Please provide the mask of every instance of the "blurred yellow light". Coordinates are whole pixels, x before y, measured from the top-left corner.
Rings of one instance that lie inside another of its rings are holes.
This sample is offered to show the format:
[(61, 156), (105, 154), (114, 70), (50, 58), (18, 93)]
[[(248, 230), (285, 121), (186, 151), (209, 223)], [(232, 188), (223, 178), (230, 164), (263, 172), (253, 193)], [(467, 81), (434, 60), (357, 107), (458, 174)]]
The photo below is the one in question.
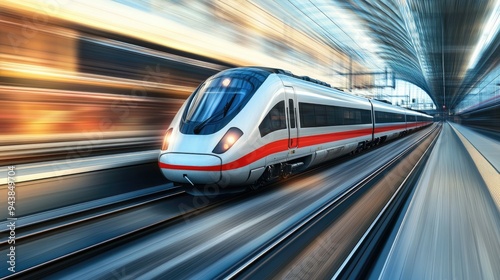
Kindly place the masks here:
[(213, 152), (219, 154), (221, 154), (225, 152), (232, 147), (235, 143), (243, 134), (243, 132), (239, 129), (235, 127), (231, 127), (222, 138), (214, 149)]
[(229, 86), (229, 85), (231, 81), (229, 78), (227, 78), (223, 80), (222, 85), (225, 87)]
[(228, 144), (230, 145), (234, 144), (235, 140), (236, 141), (235, 137), (231, 135), (232, 136), (228, 136), (227, 141)]
[(164, 137), (164, 139), (161, 150), (167, 150), (170, 143), (172, 133), (173, 129), (171, 128), (169, 129), (168, 129)]

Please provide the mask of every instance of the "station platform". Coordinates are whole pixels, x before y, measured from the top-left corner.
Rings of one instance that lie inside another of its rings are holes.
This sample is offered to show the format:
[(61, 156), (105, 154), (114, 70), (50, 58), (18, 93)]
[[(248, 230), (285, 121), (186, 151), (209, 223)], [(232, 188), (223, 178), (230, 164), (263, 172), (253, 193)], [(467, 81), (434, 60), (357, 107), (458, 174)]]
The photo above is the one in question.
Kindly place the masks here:
[(458, 124), (454, 123), (450, 123), (450, 124), (454, 130), (459, 132), (468, 142), (470, 142), (475, 149), (496, 169), (497, 173), (500, 173), (500, 143), (496, 140), (479, 133), (465, 126)]
[(440, 135), (418, 182), (413, 196), (381, 272), (379, 279), (496, 279), (500, 273), (500, 212), (498, 206), (498, 200), (494, 198), (500, 187), (499, 174), (490, 162), (495, 162), (493, 150), (498, 150), (499, 144), (495, 144), (475, 132), (460, 125), (445, 123)]
[(500, 212), (500, 141), (486, 136), (475, 131), (465, 126), (454, 123), (449, 123), (456, 133), (472, 158), (486, 185), (497, 207)]
[[(135, 152), (130, 152), (111, 155), (105, 155), (86, 157), (68, 156), (66, 159), (34, 163), (15, 165), (16, 175), (16, 183), (52, 178), (77, 174), (108, 169), (154, 162), (158, 156), (160, 149)], [(7, 178), (0, 178), (0, 186), (7, 185)], [(7, 174), (7, 166), (0, 167), (0, 173)]]

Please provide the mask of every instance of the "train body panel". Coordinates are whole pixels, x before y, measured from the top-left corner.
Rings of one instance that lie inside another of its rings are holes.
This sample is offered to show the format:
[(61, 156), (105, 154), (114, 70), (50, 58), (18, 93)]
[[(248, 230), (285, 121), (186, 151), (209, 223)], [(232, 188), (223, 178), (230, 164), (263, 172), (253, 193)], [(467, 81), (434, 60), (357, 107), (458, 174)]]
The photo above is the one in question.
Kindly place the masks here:
[[(363, 148), (382, 138), (387, 139), (394, 138), (413, 128), (426, 123), (425, 115), (388, 104), (346, 94), (326, 86), (320, 82), (312, 83), (282, 70), (252, 67), (226, 70), (207, 79), (186, 101), (172, 121), (167, 131), (159, 158), (159, 165), (166, 178), (178, 184), (197, 186), (209, 184), (232, 187), (244, 185), (254, 185), (301, 171), (309, 167)], [(409, 126), (406, 118), (415, 119)]]
[(410, 131), (426, 126), (432, 123), (434, 118), (428, 115), (427, 115), (420, 112), (409, 110), (406, 109), (407, 118), (407, 130)]
[[(228, 185), (245, 183), (249, 176), (250, 170), (265, 166), (267, 156), (265, 150), (257, 151), (255, 149), (264, 145), (264, 141), (253, 141), (259, 132), (254, 124), (263, 117), (254, 108), (260, 104), (266, 104), (275, 99), (282, 99), (280, 91), (283, 91), (278, 79), (267, 79), (247, 103), (224, 127), (210, 134), (187, 134), (180, 131), (179, 126), (190, 103), (195, 102), (189, 98), (172, 121), (170, 127), (173, 131), (167, 152), (160, 154), (159, 162), (162, 171), (166, 178), (174, 182), (182, 183), (207, 184), (223, 182)], [(239, 127), (244, 133), (235, 141), (232, 147), (222, 154), (213, 154), (213, 150), (231, 127)], [(185, 161), (180, 161), (175, 164), (170, 159), (184, 156), (187, 160), (193, 155), (197, 155), (190, 165), (180, 164)], [(214, 166), (212, 158), (215, 155), (219, 158), (219, 164)], [(225, 176), (214, 176), (216, 168)]]
[(395, 138), (401, 135), (406, 132), (407, 128), (406, 121), (406, 110), (404, 108), (393, 106), (389, 104), (375, 100), (370, 100), (373, 105), (374, 123), (374, 139), (390, 140)]
[(187, 181), (196, 184), (213, 184), (219, 182), (222, 176), (222, 162), (220, 158), (216, 156), (208, 154), (184, 153), (178, 153), (175, 152), (171, 153), (167, 153), (160, 156), (159, 160), (164, 164), (164, 168), (162, 168), (164, 175), (172, 181), (177, 182), (182, 182)]
[[(370, 102), (366, 99), (346, 94), (342, 92), (320, 85), (300, 80), (284, 75), (279, 75), (282, 80), (285, 87), (293, 88), (296, 98), (296, 103), (298, 107), (298, 119), (299, 135), (297, 140), (298, 146), (294, 154), (295, 158), (310, 156), (306, 163), (305, 168), (309, 167), (348, 153), (356, 149), (360, 143), (372, 140), (372, 125), (370, 117), (371, 107)], [(342, 114), (350, 115), (353, 123), (349, 124), (338, 123), (334, 120), (342, 119), (338, 116)], [(358, 119), (359, 123), (355, 123)]]

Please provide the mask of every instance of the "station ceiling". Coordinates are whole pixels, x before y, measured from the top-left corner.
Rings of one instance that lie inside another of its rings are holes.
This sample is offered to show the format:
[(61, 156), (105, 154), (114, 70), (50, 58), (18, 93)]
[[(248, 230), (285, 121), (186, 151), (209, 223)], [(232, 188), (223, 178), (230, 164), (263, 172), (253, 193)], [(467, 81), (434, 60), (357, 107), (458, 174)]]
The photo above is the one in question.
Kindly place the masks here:
[(261, 1), (255, 0), (270, 13), (280, 17), (287, 23), (317, 36), (326, 43), (343, 51), (359, 61), (364, 61), (372, 69), (388, 67), (393, 70), (397, 78), (413, 83), (427, 92), (439, 108), (453, 109), (483, 76), (499, 64), (500, 50), (500, 0), (384, 0), (376, 1), (354, 0), (315, 0)]

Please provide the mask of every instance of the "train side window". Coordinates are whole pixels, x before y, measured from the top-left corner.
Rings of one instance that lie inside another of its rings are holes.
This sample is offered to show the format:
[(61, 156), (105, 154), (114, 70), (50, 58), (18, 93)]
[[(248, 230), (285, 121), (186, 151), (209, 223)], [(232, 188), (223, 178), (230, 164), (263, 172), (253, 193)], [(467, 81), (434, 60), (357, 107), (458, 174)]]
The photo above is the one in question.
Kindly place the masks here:
[(290, 124), (290, 128), (295, 128), (296, 126), (295, 115), (295, 111), (293, 99), (289, 99), (289, 108)]
[(364, 124), (368, 124), (372, 123), (371, 111), (367, 110), (360, 110), (361, 114), (361, 123)]
[(356, 115), (355, 117), (355, 112), (353, 109), (349, 108), (344, 108), (344, 123), (345, 125), (349, 125), (356, 124), (356, 119), (355, 121)]
[(259, 126), (259, 130), (262, 137), (272, 132), (283, 129), (286, 129), (285, 102), (281, 101), (275, 105), (268, 113)]
[(316, 126), (314, 112), (314, 104), (304, 103), (299, 103), (299, 111), (300, 121), (301, 127), (314, 127)]
[(327, 106), (321, 105), (314, 105), (315, 122), (315, 126), (328, 126), (327, 119)]
[(385, 112), (378, 111), (376, 112), (375, 113), (375, 118), (377, 123), (391, 123), (404, 122), (404, 115), (395, 113)]
[(334, 106), (328, 106), (326, 110), (326, 121), (328, 126), (333, 126), (338, 125), (337, 123), (337, 119), (335, 116), (336, 111), (338, 111), (339, 110), (332, 107)]
[(300, 102), (299, 105), (300, 119), (301, 127), (315, 127), (328, 126), (345, 125), (368, 124), (372, 124), (371, 115), (371, 111), (362, 109), (317, 104), (304, 103)]

